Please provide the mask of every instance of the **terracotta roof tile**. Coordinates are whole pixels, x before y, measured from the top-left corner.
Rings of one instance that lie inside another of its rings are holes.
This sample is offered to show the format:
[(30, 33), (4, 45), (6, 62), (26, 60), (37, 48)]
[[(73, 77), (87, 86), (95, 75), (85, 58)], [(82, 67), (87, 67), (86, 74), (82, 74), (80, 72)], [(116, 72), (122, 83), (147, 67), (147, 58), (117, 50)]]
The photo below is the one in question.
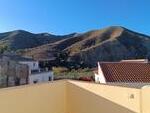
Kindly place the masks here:
[(133, 63), (129, 62), (131, 63), (119, 62), (121, 63), (100, 63), (102, 69), (107, 82), (150, 82), (150, 63)]

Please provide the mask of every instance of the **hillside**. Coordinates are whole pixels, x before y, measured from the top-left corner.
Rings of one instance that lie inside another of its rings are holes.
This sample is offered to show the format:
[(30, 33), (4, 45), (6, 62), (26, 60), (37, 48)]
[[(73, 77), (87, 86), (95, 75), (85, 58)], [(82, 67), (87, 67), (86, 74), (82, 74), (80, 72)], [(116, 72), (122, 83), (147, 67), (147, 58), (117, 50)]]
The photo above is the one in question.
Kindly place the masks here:
[(4, 33), (0, 33), (0, 48), (1, 52), (4, 50), (14, 51), (18, 50), (23, 49), (31, 48), (43, 45), (43, 44), (52, 43), (62, 39), (67, 38), (75, 34), (66, 35), (64, 36), (60, 36), (52, 35), (47, 33), (43, 33), (35, 34), (22, 30), (16, 30), (14, 31)]
[(75, 35), (69, 38), (64, 39), (51, 43), (36, 47), (37, 48), (28, 49), (22, 53), (23, 55), (27, 56), (31, 56), (35, 58), (36, 59), (51, 58), (55, 57), (55, 58), (60, 60), (60, 64), (81, 66), (82, 65), (86, 66), (91, 67), (95, 66), (97, 61), (119, 61), (123, 59), (145, 58), (147, 58), (150, 56), (150, 37), (133, 31), (127, 29), (123, 27), (117, 26), (113, 26), (100, 30), (94, 30), (84, 33)]

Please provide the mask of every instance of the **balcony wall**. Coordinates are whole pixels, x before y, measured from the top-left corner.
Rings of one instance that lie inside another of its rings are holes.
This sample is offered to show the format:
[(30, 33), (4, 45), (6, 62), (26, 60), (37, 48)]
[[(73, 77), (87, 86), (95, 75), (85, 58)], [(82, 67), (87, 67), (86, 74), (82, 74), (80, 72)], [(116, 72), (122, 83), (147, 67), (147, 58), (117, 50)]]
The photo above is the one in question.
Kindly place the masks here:
[(122, 87), (105, 85), (91, 83), (76, 81), (65, 80), (61, 80), (59, 81), (46, 83), (34, 85), (29, 85), (11, 88), (1, 89), (0, 92), (0, 113), (150, 113), (149, 105), (150, 101), (150, 88), (147, 88), (139, 89)]
[(142, 87), (141, 94), (141, 113), (150, 113), (150, 87), (145, 88), (147, 87), (143, 88)]
[(32, 85), (23, 86), (12, 88), (1, 89), (0, 92), (0, 113), (66, 113), (66, 105), (66, 92), (65, 88), (66, 81), (61, 81), (57, 82), (47, 83), (42, 84)]
[(67, 89), (68, 105), (68, 113), (140, 113), (140, 89), (130, 88), (121, 87), (104, 85), (96, 84), (91, 83), (91, 84), (84, 82), (70, 81), (67, 85), (68, 91)]

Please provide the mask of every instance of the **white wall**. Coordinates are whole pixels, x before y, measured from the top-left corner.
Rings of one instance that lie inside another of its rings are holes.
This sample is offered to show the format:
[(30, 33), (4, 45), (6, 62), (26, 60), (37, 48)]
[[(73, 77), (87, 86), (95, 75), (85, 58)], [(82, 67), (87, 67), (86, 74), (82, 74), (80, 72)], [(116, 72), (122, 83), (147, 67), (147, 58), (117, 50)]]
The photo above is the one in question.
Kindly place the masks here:
[(44, 72), (35, 74), (31, 74), (29, 77), (29, 84), (33, 84), (35, 80), (36, 82), (37, 80), (37, 83), (45, 82), (49, 81), (49, 77), (51, 77), (51, 82), (53, 79), (53, 72), (51, 71), (47, 72)]
[(101, 67), (99, 61), (98, 63), (98, 73), (96, 74), (95, 72), (95, 82), (100, 83), (106, 83), (106, 80)]
[(37, 61), (20, 61), (19, 63), (28, 65), (31, 72), (31, 70), (38, 70), (39, 68), (39, 62)]

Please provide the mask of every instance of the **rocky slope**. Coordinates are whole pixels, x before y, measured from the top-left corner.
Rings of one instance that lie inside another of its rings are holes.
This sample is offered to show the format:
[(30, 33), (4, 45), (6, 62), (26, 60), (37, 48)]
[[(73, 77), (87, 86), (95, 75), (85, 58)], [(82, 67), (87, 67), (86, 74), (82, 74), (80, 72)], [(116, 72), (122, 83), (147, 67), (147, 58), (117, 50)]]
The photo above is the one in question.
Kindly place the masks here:
[(83, 65), (91, 67), (95, 66), (97, 61), (119, 61), (123, 59), (148, 58), (149, 58), (150, 54), (150, 37), (133, 31), (127, 29), (123, 27), (117, 26), (113, 26), (100, 30), (95, 30), (80, 34), (78, 34), (66, 39), (63, 39), (54, 43), (45, 44), (45, 45), (30, 49), (27, 50), (23, 52), (23, 55), (31, 56), (37, 59), (44, 58), (49, 58), (56, 57), (57, 59), (61, 59), (61, 61), (65, 62), (65, 64), (71, 63), (72, 64)]
[(22, 30), (17, 30), (13, 31), (4, 33), (0, 33), (0, 50), (8, 50), (13, 51), (11, 50), (15, 51), (17, 50), (31, 48), (36, 47), (44, 44), (51, 43), (58, 41), (65, 38), (68, 38), (74, 35), (74, 34), (67, 35), (63, 36), (59, 36), (53, 35), (47, 33), (43, 33), (35, 34)]

